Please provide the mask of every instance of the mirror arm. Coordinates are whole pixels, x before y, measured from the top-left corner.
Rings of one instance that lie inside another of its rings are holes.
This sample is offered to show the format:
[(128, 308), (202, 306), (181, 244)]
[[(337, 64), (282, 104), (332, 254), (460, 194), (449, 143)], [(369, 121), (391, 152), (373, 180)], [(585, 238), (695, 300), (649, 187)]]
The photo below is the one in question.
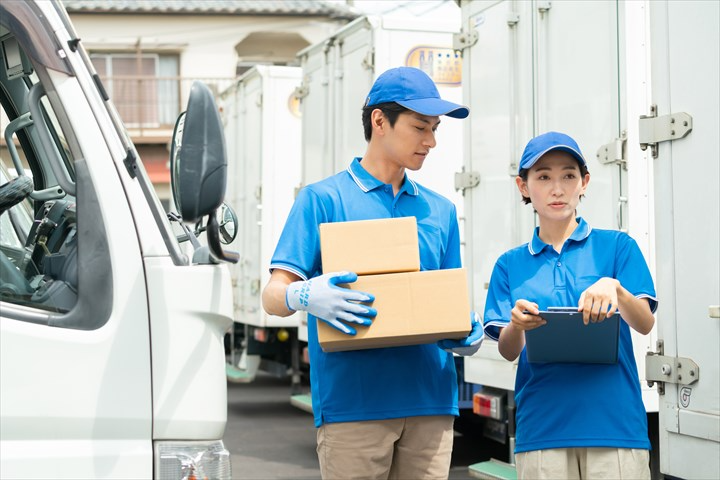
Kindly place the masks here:
[(206, 230), (209, 249), (216, 258), (223, 261), (231, 263), (237, 263), (239, 260), (239, 253), (232, 251), (224, 251), (221, 245), (219, 234), (219, 224), (218, 224), (215, 210), (209, 216)]
[(183, 222), (181, 217), (177, 213), (173, 212), (169, 212), (167, 215), (170, 220), (178, 223), (183, 230), (184, 234), (176, 237), (178, 243), (182, 243), (186, 241), (190, 241), (192, 245), (194, 250), (198, 250), (201, 246), (197, 239), (196, 235), (191, 232), (188, 226)]

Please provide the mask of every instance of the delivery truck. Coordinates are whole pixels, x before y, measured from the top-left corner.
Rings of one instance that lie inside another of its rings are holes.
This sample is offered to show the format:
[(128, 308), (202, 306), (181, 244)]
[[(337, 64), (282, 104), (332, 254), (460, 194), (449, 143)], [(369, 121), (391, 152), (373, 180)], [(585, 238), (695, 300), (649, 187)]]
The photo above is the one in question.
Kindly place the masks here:
[[(0, 159), (3, 175), (0, 184), (0, 478), (101, 478), (231, 478), (230, 457), (222, 442), (227, 414), (223, 337), (232, 322), (232, 287), (227, 263), (236, 261), (236, 255), (223, 249), (220, 239), (232, 240), (233, 226), (231, 211), (221, 208), (227, 171), (220, 116), (209, 88), (197, 82), (188, 93), (188, 109), (178, 122), (170, 151), (175, 210), (170, 221), (154, 191), (143, 164), (60, 1), (0, 1), (0, 121), (4, 139)], [(204, 223), (203, 247), (186, 224)]]
[[(648, 336), (632, 335), (653, 448), (651, 458), (653, 477), (720, 478), (720, 324), (718, 309), (720, 302), (720, 200), (717, 183), (720, 176), (719, 115), (720, 3), (710, 2), (639, 1), (635, 2), (461, 1), (462, 26), (454, 47), (462, 53), (464, 102), (471, 109), (464, 138), (465, 173), (475, 181), (463, 186), (465, 202), (465, 266), (469, 269), (473, 308), (482, 313), (493, 266), (503, 252), (530, 240), (535, 223), (532, 208), (522, 204), (514, 181), (523, 147), (535, 135), (552, 130), (569, 133), (578, 141), (588, 162), (592, 181), (577, 211), (594, 227), (624, 230), (636, 240), (650, 266), (655, 281), (659, 303), (654, 330)], [(488, 340), (474, 357), (464, 359), (465, 381), (482, 387), (475, 395), (475, 411), (481, 415), (482, 432), (507, 446), (506, 464), (486, 462), (471, 466), (470, 473), (479, 478), (513, 478), (515, 363), (502, 359), (495, 343)]]
[(234, 298), (234, 325), (226, 340), (228, 354), (227, 381), (242, 383), (252, 382), (259, 371), (290, 379), (292, 392), (297, 393), (300, 387), (303, 365), (301, 361), (302, 344), (298, 338), (299, 312), (284, 318), (267, 314), (261, 307), (261, 292), (270, 275), (268, 266), (300, 182), (301, 160), (301, 122), (299, 100), (295, 93), (301, 82), (301, 68), (296, 66), (257, 65), (249, 70), (219, 96), (229, 161), (226, 199), (237, 211), (239, 234), (230, 247), (241, 255), (238, 263), (231, 266)]

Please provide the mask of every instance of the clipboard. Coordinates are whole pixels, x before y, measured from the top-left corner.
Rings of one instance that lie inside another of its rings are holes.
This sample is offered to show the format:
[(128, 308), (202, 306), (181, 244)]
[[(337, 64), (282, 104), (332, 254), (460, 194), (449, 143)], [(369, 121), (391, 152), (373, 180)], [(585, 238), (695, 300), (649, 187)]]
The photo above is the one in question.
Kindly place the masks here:
[(531, 363), (578, 363), (601, 364), (616, 364), (618, 360), (618, 347), (620, 314), (616, 313), (601, 322), (584, 325), (582, 319), (582, 312), (578, 312), (576, 307), (551, 307), (544, 311), (540, 311), (539, 315), (546, 320), (546, 324), (535, 329), (525, 331), (527, 361)]

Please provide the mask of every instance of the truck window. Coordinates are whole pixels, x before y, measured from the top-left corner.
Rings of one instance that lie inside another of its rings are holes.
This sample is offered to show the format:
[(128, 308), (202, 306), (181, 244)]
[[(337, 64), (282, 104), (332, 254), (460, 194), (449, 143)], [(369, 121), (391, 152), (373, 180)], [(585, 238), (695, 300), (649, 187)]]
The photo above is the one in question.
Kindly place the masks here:
[[(65, 141), (58, 117), (46, 97), (42, 96), (35, 100), (35, 106), (43, 118), (41, 122), (30, 113), (33, 96), (29, 93), (38, 80), (37, 75), (28, 71), (17, 71), (6, 68), (0, 72), (0, 126), (4, 140), (0, 149), (0, 223), (2, 230), (0, 237), (0, 301), (61, 314), (71, 311), (78, 300), (77, 228), (76, 199), (62, 188), (56, 174), (60, 172), (72, 185), (75, 181), (74, 161)], [(2, 48), (0, 55), (8, 55), (7, 49)], [(46, 132), (46, 141), (40, 136)]]

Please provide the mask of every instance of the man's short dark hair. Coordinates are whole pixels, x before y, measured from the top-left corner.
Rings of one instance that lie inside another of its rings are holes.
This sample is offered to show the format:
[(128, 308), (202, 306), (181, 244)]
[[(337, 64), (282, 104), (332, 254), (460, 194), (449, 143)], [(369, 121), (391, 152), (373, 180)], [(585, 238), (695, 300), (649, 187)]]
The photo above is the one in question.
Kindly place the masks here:
[[(587, 174), (589, 174), (589, 170), (588, 170), (586, 165), (584, 165), (577, 161), (579, 167), (582, 179)], [(528, 177), (529, 169), (521, 169), (518, 175), (522, 178), (523, 181), (527, 183)], [(527, 205), (531, 203), (531, 199), (521, 194), (522, 199), (523, 203)], [(585, 195), (581, 195), (581, 199), (582, 197)]]
[(402, 113), (409, 111), (410, 110), (394, 102), (387, 102), (389, 103), (384, 103), (363, 107), (362, 116), (362, 121), (364, 130), (364, 134), (366, 141), (370, 141), (372, 132), (371, 119), (371, 114), (373, 110), (380, 109), (385, 117), (387, 118), (391, 127), (394, 127), (398, 117)]

